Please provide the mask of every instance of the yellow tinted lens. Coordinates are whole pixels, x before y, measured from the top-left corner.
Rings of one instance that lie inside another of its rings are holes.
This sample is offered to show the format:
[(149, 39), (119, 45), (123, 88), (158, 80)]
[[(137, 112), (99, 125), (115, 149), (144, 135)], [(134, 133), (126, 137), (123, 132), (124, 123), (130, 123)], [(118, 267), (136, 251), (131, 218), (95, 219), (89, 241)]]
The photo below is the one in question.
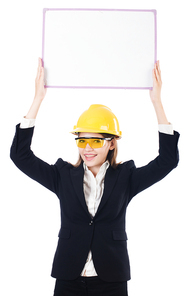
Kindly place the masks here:
[(104, 143), (104, 140), (98, 139), (89, 139), (90, 141), (89, 145), (93, 148), (99, 148), (103, 147)]
[(99, 139), (84, 139), (80, 138), (82, 139), (78, 139), (77, 138), (76, 143), (79, 148), (85, 148), (87, 144), (87, 142), (90, 146), (90, 147), (94, 149), (103, 147), (105, 140)]
[(85, 148), (87, 144), (87, 140), (85, 139), (78, 139), (77, 138), (76, 143), (79, 148)]

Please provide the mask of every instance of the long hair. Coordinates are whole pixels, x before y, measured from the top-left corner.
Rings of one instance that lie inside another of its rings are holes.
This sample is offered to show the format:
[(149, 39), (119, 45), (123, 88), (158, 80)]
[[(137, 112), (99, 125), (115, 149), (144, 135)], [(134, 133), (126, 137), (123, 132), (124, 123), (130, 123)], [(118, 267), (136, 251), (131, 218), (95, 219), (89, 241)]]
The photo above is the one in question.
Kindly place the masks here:
[[(112, 167), (112, 168), (116, 169), (117, 167), (120, 163), (117, 163), (117, 155), (118, 151), (117, 142), (116, 138), (111, 134), (101, 133), (101, 135), (105, 138), (110, 138), (114, 137), (115, 143), (115, 148), (113, 150), (109, 150), (106, 160), (108, 160), (108, 161)], [(82, 157), (81, 157), (79, 153), (79, 157), (78, 160), (74, 166), (77, 167), (79, 167), (83, 161)]]

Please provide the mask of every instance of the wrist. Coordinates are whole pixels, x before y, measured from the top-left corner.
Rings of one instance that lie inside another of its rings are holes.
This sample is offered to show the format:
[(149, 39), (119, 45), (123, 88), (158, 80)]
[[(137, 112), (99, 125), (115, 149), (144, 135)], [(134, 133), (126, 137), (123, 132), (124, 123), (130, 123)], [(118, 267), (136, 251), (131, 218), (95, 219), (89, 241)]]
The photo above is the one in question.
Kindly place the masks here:
[(151, 100), (154, 106), (158, 106), (162, 105), (161, 96), (158, 96), (154, 98), (151, 98)]
[(169, 124), (169, 121), (167, 119), (163, 106), (161, 100), (153, 102), (153, 104), (156, 114), (158, 122), (158, 124)]
[(29, 110), (29, 111), (25, 117), (25, 118), (30, 119), (35, 119), (39, 110), (40, 106), (42, 102), (42, 99), (41, 101), (40, 97), (35, 96), (32, 104)]
[(34, 97), (34, 101), (38, 103), (40, 102), (41, 104), (42, 100), (43, 102), (44, 96), (40, 95), (35, 95)]

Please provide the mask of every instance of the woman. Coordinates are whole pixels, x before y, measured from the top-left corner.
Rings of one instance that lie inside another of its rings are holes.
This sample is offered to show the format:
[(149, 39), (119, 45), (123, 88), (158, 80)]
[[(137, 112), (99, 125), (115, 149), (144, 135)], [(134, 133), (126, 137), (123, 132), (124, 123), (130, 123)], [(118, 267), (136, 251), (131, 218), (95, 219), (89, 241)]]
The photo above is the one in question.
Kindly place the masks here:
[(41, 58), (39, 60), (35, 91), (35, 97), (32, 105), (24, 120), (16, 128), (16, 132), (11, 149), (11, 157), (15, 164), (26, 174), (56, 194), (59, 198), (61, 210), (61, 226), (57, 248), (54, 259), (52, 271), (52, 276), (56, 278), (54, 296), (86, 295), (91, 296), (101, 295), (122, 296), (127, 295), (127, 282), (130, 278), (130, 269), (127, 248), (127, 237), (125, 229), (125, 216), (127, 207), (133, 196), (165, 177), (179, 162), (177, 145), (179, 134), (173, 130), (166, 117), (161, 101), (161, 73), (158, 61), (153, 70), (153, 88), (149, 93), (156, 113), (159, 126), (159, 155), (147, 165), (137, 169), (132, 160), (121, 164), (116, 164), (117, 146), (117, 139), (121, 139), (121, 133), (117, 119), (110, 109), (102, 105), (93, 105), (82, 114), (72, 132), (77, 135), (76, 141), (80, 156), (78, 162), (75, 166), (59, 158), (54, 165), (50, 165), (35, 156), (30, 148), (34, 127), (34, 121), (46, 93), (44, 85), (44, 71)]

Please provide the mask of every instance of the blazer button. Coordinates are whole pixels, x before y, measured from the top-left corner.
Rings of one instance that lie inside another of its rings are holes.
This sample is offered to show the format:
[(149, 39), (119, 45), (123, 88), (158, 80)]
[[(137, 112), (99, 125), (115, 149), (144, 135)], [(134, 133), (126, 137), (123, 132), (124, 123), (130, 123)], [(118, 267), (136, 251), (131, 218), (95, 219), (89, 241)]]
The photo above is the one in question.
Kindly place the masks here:
[(93, 223), (93, 221), (92, 221), (89, 223), (90, 227)]

